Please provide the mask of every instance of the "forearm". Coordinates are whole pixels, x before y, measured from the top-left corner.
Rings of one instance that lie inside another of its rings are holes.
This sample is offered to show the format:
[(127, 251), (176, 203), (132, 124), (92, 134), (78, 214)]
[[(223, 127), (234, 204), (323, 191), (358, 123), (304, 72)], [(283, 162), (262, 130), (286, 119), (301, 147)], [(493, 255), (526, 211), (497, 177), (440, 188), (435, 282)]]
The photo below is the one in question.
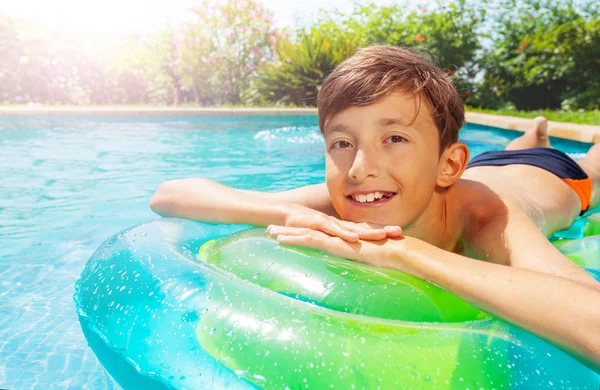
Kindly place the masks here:
[(152, 210), (162, 216), (179, 217), (208, 222), (236, 224), (247, 224), (259, 226), (266, 226), (270, 224), (283, 224), (285, 220), (285, 203), (274, 201), (268, 194), (258, 195), (249, 191), (237, 190), (206, 179), (185, 179), (172, 181), (161, 184), (152, 198), (150, 203)]
[(533, 271), (479, 261), (444, 251), (422, 241), (406, 238), (399, 250), (396, 246), (391, 253), (388, 265), (415, 275), (456, 295), (487, 312), (530, 331), (566, 349), (597, 371), (600, 371), (600, 290), (570, 280)]

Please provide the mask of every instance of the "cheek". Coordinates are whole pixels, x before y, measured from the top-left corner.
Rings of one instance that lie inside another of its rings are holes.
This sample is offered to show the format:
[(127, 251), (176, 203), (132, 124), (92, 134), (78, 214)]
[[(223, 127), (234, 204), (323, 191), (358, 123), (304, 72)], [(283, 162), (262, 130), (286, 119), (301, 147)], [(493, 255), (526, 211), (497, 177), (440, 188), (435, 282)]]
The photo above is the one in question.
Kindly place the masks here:
[(336, 199), (343, 195), (343, 175), (341, 171), (333, 164), (326, 162), (325, 179), (327, 188), (331, 199), (335, 206)]
[(325, 179), (328, 187), (331, 191), (332, 188), (329, 188), (331, 186), (335, 186), (335, 183), (338, 183), (340, 179), (340, 173), (336, 166), (329, 161), (326, 161), (325, 174)]
[(342, 185), (346, 177), (347, 173), (344, 160), (339, 158), (335, 160), (328, 156), (325, 162), (325, 177), (327, 182), (336, 183), (336, 185)]
[(406, 206), (416, 210), (420, 209), (429, 202), (436, 188), (438, 172), (437, 165), (429, 161), (425, 161), (421, 158), (417, 159), (407, 159), (395, 166), (399, 167), (394, 170), (395, 180), (401, 185), (402, 191), (401, 201)]

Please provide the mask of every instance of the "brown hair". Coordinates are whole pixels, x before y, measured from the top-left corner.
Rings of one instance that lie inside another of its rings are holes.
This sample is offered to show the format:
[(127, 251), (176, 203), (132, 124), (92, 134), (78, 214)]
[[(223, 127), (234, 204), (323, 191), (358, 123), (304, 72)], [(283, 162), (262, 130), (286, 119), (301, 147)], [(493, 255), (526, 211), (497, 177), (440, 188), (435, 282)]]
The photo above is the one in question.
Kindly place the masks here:
[(464, 106), (449, 76), (427, 59), (410, 49), (386, 45), (377, 45), (362, 49), (341, 63), (325, 80), (318, 94), (318, 112), (320, 129), (323, 133), (325, 121), (347, 108), (372, 104), (398, 90), (424, 97), (431, 110), (433, 119), (438, 129), (441, 151), (458, 140), (458, 133), (464, 122)]

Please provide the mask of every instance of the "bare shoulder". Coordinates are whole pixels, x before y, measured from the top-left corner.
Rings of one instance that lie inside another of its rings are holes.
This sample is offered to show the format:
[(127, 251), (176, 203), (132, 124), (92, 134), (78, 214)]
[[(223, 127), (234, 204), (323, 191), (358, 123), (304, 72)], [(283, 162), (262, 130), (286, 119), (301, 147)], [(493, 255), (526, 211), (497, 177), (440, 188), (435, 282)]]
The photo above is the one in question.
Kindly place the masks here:
[(470, 207), (471, 219), (464, 236), (466, 256), (490, 262), (566, 278), (598, 288), (598, 284), (593, 278), (558, 251), (518, 203), (503, 199), (492, 191), (490, 193), (482, 192), (480, 197), (473, 197), (474, 201)]
[(262, 196), (269, 200), (276, 202), (283, 202), (297, 204), (319, 211), (332, 216), (339, 217), (333, 206), (328, 190), (325, 183), (318, 184), (300, 187), (290, 190), (278, 192), (259, 192), (243, 190), (241, 192), (250, 193)]
[(463, 204), (460, 210), (464, 221), (462, 238), (465, 246), (465, 252), (469, 257), (501, 264), (508, 264), (509, 254), (503, 241), (505, 233), (509, 223), (510, 211), (514, 206), (508, 201), (502, 198), (485, 184), (478, 181), (461, 180), (460, 198)]

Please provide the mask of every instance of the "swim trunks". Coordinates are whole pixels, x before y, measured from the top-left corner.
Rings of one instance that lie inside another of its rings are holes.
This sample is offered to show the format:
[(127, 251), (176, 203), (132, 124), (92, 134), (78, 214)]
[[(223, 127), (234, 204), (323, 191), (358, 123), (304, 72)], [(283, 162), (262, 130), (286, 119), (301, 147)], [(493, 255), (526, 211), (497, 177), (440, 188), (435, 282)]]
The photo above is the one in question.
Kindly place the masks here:
[(583, 215), (589, 208), (591, 200), (592, 190), (592, 181), (582, 168), (571, 158), (567, 155), (559, 150), (547, 148), (531, 148), (531, 149), (485, 152), (473, 158), (469, 163), (467, 168), (482, 166), (501, 166), (517, 164), (531, 165), (545, 170), (554, 174), (560, 178), (574, 190), (581, 200), (582, 205), (580, 215)]

